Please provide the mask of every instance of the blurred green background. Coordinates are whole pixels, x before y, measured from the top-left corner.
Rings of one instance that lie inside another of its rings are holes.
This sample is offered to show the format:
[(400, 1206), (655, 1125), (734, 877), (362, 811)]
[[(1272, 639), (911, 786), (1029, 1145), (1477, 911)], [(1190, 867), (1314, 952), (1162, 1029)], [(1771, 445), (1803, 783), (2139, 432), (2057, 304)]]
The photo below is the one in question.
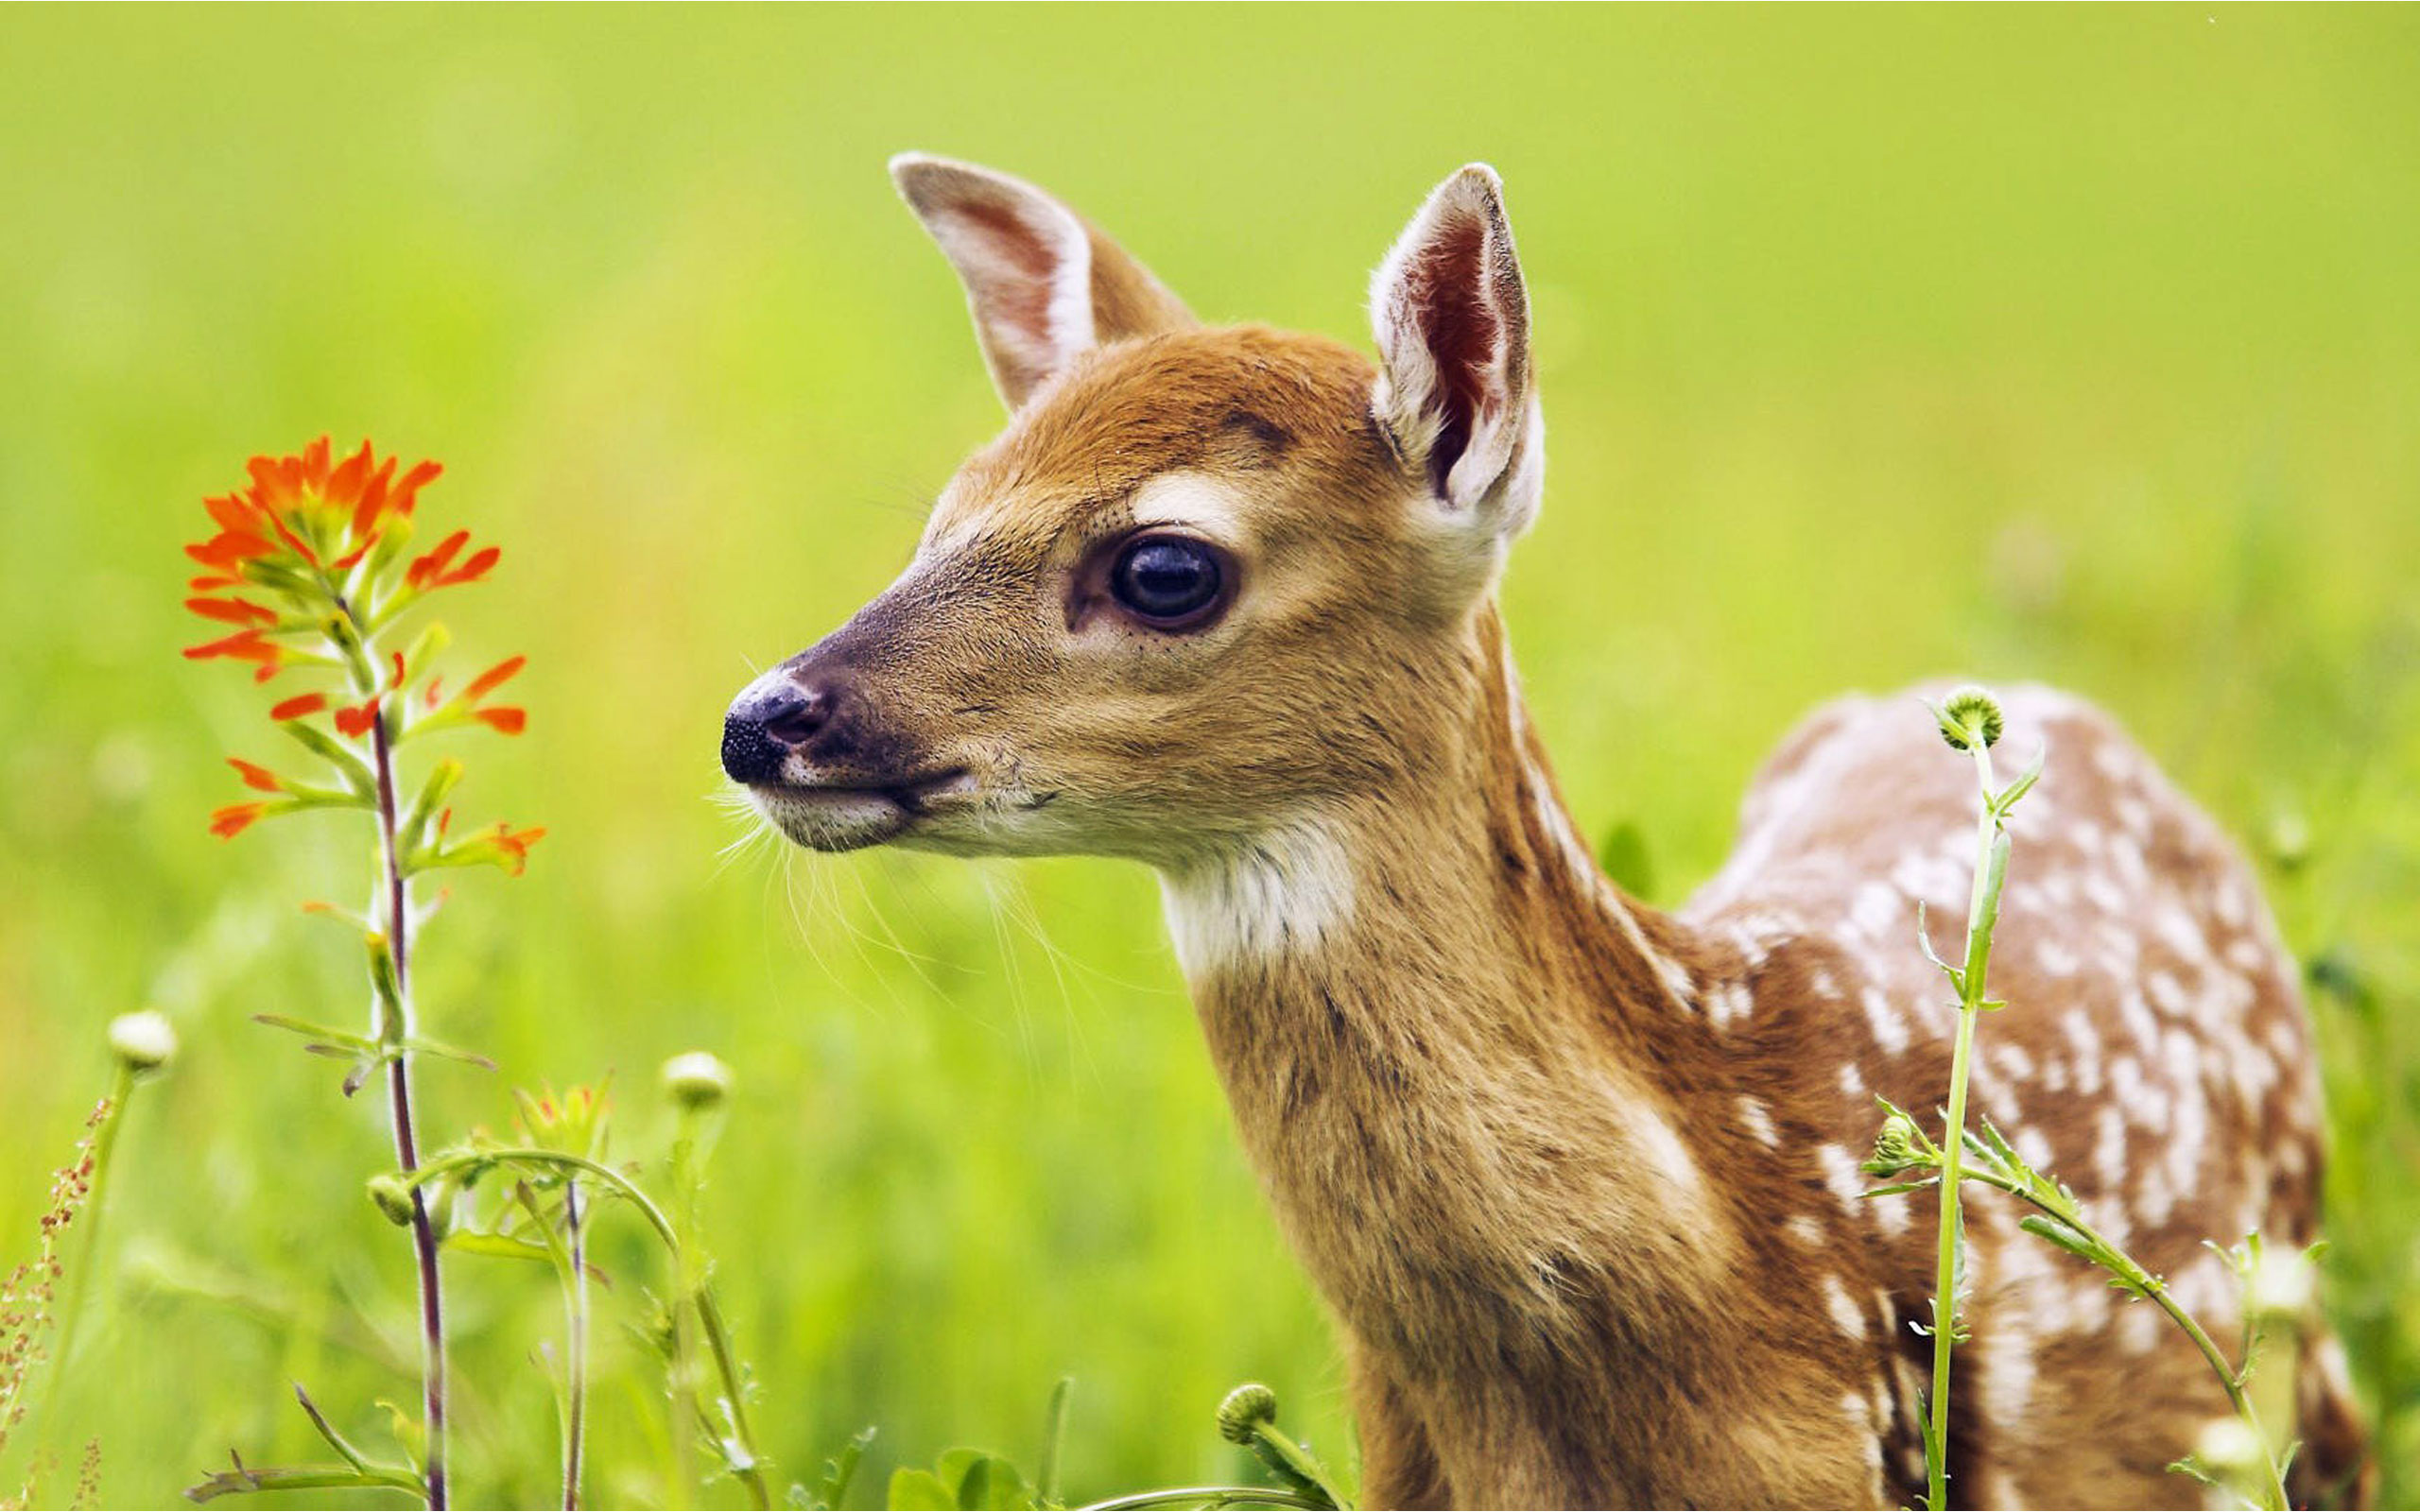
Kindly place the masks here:
[[(1074, 1496), (1244, 1473), (1208, 1418), (1229, 1383), (1269, 1380), (1294, 1429), (1341, 1452), (1349, 1425), (1332, 1338), (1236, 1152), (1142, 871), (1097, 861), (1001, 867), (728, 848), (747, 828), (713, 803), (721, 709), (748, 676), (831, 627), (906, 561), (926, 500), (999, 420), (950, 272), (891, 195), (882, 162), (911, 146), (995, 163), (1051, 186), (1122, 238), (1202, 312), (1365, 337), (1363, 279), (1431, 183), (1473, 157), (1502, 169), (1530, 280), (1554, 456), (1547, 510), (1505, 590), (1530, 696), (1585, 829), (1639, 828), (1665, 903), (1718, 865), (1744, 780), (1797, 714), (1831, 694), (1950, 671), (2065, 682), (2101, 699), (2261, 857), (2291, 941), (2314, 968), (2335, 1120), (2333, 1303), (2387, 1440), (2388, 1498), (2420, 1496), (2420, 1061), (2411, 1022), (2420, 969), (2420, 10), (2088, 9), (24, 9), (0, 17), (0, 1268), (30, 1252), (46, 1183), (105, 1081), (104, 1021), (144, 1004), (173, 1015), (187, 1053), (132, 1108), (79, 1373), (57, 1405), (63, 1454), (100, 1433), (106, 1501), (159, 1503), (234, 1445), (260, 1463), (311, 1453), (289, 1378), (375, 1443), (380, 1396), (406, 1401), (407, 1251), (360, 1194), (385, 1153), (376, 1110), (250, 1013), (356, 1014), (356, 949), (293, 904), (359, 890), (361, 836), (308, 818), (216, 843), (203, 816), (240, 794), (221, 754), (275, 755), (258, 692), (234, 671), (182, 662), (182, 544), (248, 456), (328, 433), (448, 464), (423, 512), (505, 544), (499, 576), (447, 607), (464, 664), (526, 650), (527, 737), (476, 743), (461, 810), (550, 828), (526, 879), (466, 876), (421, 956), (430, 1032), (492, 1053), (504, 1070), (427, 1069), (431, 1138), (509, 1120), (508, 1087), (615, 1076), (621, 1151), (661, 1153), (660, 1059), (705, 1046), (739, 1071), (707, 1213), (769, 1448), (790, 1477), (876, 1422), (875, 1469), (975, 1441), (1031, 1461), (1051, 1381), (1078, 1378), (1066, 1468)], [(533, 1352), (559, 1326), (546, 1274), (457, 1260), (464, 1502), (536, 1502), (551, 1494), (554, 1409)], [(618, 1332), (602, 1346), (600, 1501), (655, 1496), (657, 1385)], [(616, 1229), (610, 1318), (634, 1319), (648, 1256)]]

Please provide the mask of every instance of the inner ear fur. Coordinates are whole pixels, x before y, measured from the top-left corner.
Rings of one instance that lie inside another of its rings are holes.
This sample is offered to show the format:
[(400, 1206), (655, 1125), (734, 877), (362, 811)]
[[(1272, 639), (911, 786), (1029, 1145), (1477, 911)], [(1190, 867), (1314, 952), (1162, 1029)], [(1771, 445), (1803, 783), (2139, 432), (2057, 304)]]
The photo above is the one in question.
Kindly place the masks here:
[(961, 278), (988, 369), (1011, 411), (1083, 353), (1101, 344), (1200, 324), (1184, 304), (1137, 260), (1054, 197), (1021, 180), (980, 166), (910, 152), (893, 159), (890, 166), (898, 190)]
[(1530, 343), (1528, 300), (1497, 176), (1484, 164), (1470, 164), (1443, 181), (1427, 198), (1372, 280), (1371, 313), (1383, 368), (1373, 406), (1404, 455), (1421, 467), (1432, 495), (1507, 537), (1525, 527), (1536, 509), (1543, 445)]

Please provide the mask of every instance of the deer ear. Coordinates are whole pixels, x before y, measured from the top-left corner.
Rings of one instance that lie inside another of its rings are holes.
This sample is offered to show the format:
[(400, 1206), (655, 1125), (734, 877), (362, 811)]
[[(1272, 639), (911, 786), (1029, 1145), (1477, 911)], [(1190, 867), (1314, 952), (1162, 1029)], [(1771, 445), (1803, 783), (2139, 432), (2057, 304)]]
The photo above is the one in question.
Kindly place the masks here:
[(890, 173), (903, 197), (957, 270), (966, 290), (981, 348), (996, 387), (1012, 411), (1081, 353), (1102, 343), (1200, 323), (1147, 268), (1057, 199), (1020, 180), (981, 167), (912, 152), (890, 160)]
[(1433, 191), (1374, 277), (1370, 304), (1383, 370), (1373, 398), (1376, 415), (1406, 459), (1421, 472), (1432, 494), (1451, 510), (1469, 514), (1502, 541), (1526, 528), (1537, 510), (1543, 477), (1543, 421), (1535, 395), (1529, 337), (1529, 307), (1496, 173), (1481, 163), (1461, 169)]

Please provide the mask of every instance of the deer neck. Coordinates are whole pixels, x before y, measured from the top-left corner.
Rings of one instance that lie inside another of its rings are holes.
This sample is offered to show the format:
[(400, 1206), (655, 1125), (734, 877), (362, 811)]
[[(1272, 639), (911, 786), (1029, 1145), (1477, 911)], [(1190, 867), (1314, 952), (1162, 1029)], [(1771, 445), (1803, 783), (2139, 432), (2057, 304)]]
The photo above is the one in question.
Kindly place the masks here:
[(1579, 1334), (1706, 1327), (1716, 1278), (1734, 1244), (1732, 1220), (1690, 1147), (1684, 1093), (1665, 1068), (1689, 1062), (1693, 945), (1679, 925), (1629, 901), (1604, 880), (1574, 831), (1521, 709), (1498, 622), (1487, 608), (1450, 674), (1432, 740), (1409, 749), (1386, 787), (1302, 816), (1164, 877), (1170, 925), (1240, 1130), (1297, 1251), (1359, 1339), (1415, 1372), (1447, 1376), (1478, 1358), (1568, 1360)]

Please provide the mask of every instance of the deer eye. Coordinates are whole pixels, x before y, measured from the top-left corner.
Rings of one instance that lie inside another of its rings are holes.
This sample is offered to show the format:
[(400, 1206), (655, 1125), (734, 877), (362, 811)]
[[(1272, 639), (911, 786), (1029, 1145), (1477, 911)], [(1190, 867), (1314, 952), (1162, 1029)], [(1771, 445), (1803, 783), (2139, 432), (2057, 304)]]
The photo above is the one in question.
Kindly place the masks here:
[(1219, 600), (1223, 576), (1218, 554), (1201, 541), (1175, 536), (1147, 536), (1128, 543), (1119, 554), (1109, 576), (1109, 589), (1118, 603), (1139, 617), (1160, 628), (1186, 628)]

